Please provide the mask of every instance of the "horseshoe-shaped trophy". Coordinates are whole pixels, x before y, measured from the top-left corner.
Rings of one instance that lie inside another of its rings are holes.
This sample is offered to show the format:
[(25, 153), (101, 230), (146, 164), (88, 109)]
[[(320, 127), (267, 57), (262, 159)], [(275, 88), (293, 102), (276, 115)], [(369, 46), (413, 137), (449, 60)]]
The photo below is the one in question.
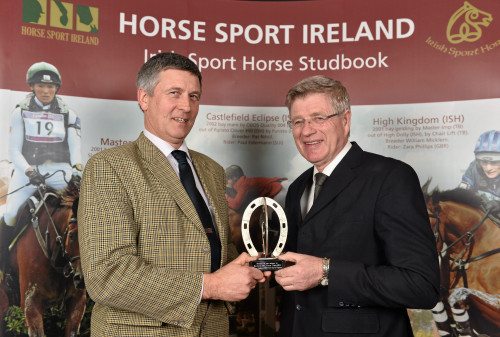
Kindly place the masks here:
[[(243, 242), (247, 251), (250, 256), (260, 256), (257, 260), (250, 262), (250, 265), (262, 271), (273, 271), (281, 269), (285, 266), (285, 261), (281, 260), (277, 258), (282, 252), (286, 242), (288, 231), (287, 219), (282, 207), (273, 199), (266, 197), (260, 197), (252, 201), (245, 210), (242, 219), (241, 230)], [(254, 211), (260, 208), (262, 209), (259, 220), (261, 231), (262, 248), (263, 252), (258, 253), (252, 241), (249, 230), (251, 217)], [(280, 225), (279, 238), (274, 250), (269, 255), (269, 212), (268, 207), (272, 209), (278, 216)]]

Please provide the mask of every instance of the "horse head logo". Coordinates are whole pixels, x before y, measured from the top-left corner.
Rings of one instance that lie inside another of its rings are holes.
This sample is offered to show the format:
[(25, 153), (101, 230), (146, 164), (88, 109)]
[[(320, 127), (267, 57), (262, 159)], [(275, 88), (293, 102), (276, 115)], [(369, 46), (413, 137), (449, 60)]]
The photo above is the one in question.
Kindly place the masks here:
[(476, 42), (482, 35), (482, 30), (481, 26), (486, 27), (490, 24), (493, 19), (492, 15), (477, 8), (466, 1), (465, 1), (463, 6), (456, 11), (451, 17), (448, 23), (447, 30), (447, 36), (449, 43), (456, 44), (463, 42)]

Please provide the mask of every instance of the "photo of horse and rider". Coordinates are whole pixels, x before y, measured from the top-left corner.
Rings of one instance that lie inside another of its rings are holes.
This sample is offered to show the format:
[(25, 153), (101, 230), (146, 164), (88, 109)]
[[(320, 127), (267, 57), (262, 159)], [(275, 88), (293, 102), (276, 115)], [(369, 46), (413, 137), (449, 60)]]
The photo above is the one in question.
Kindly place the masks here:
[(26, 74), (26, 83), (32, 92), (16, 105), (10, 116), (9, 152), (11, 173), (3, 179), (9, 187), (3, 189), (2, 199), (5, 203), (0, 221), (0, 335), (15, 335), (44, 336), (49, 334), (44, 328), (44, 320), (48, 311), (59, 308), (65, 317), (62, 330), (51, 333), (55, 335), (76, 336), (86, 307), (87, 298), (79, 260), (78, 229), (76, 218), (80, 181), (83, 167), (81, 153), (81, 127), (79, 118), (57, 94), (62, 84), (62, 76), (55, 66), (46, 62), (36, 62), (29, 67)]
[[(79, 117), (57, 94), (63, 82), (58, 67), (46, 62), (36, 62), (28, 67), (26, 77), (29, 93), (11, 111), (8, 141), (9, 158), (1, 158), (0, 199), (0, 336), (88, 336), (87, 296), (79, 259), (77, 212), (80, 180), (84, 164), (81, 153), (81, 125)], [(474, 161), (464, 164), (464, 174), (456, 189), (439, 191), (439, 182), (430, 190), (431, 179), (422, 187), (426, 200), (430, 223), (435, 236), (440, 261), (441, 283), (441, 300), (432, 311), (437, 330), (433, 336), (500, 336), (500, 209), (500, 130), (489, 130), (480, 134), (474, 147)], [(232, 239), (240, 251), (245, 250), (241, 238), (241, 218), (246, 206), (256, 197), (271, 197), (283, 205), (290, 177), (247, 177), (239, 165), (231, 165), (226, 168), (226, 199), (228, 203)], [(240, 336), (256, 336), (259, 304), (251, 295), (249, 302), (239, 304), (233, 333)], [(258, 221), (253, 221), (250, 229), (259, 235)]]
[(440, 336), (479, 336), (500, 337), (500, 254), (500, 193), (500, 130), (490, 130), (481, 134), (477, 140), (474, 150), (475, 158), (467, 168), (457, 189), (440, 191), (436, 188), (432, 191), (428, 191), (430, 180), (423, 187), (431, 225), (435, 236), (437, 249), (439, 254), (441, 275), (440, 300), (432, 311)]

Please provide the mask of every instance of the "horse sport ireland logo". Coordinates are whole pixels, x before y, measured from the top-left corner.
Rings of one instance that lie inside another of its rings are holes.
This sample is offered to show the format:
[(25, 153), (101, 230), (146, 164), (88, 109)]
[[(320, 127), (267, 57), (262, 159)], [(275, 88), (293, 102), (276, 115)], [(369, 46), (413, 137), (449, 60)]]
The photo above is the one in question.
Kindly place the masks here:
[(69, 42), (93, 45), (99, 45), (99, 39), (97, 35), (99, 32), (99, 9), (96, 7), (57, 0), (22, 0), (22, 15), (24, 24), (21, 30), (21, 34), (39, 38), (43, 38)]
[(99, 26), (98, 22), (99, 16), (99, 8), (90, 6), (77, 4), (76, 7), (73, 3), (65, 2), (58, 0), (23, 0), (23, 22), (41, 25), (46, 25), (49, 21), (49, 26), (58, 28), (71, 29), (81, 32), (97, 33)]

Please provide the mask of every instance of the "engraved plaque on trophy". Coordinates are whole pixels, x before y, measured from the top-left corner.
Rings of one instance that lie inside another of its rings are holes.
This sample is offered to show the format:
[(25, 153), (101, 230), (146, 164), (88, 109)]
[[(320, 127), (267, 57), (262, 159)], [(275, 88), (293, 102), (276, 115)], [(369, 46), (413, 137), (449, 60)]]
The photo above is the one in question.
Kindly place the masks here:
[[(285, 267), (285, 262), (276, 258), (280, 255), (284, 248), (287, 237), (288, 229), (286, 216), (281, 206), (273, 199), (266, 197), (261, 197), (254, 200), (248, 205), (243, 214), (241, 228), (243, 242), (248, 253), (252, 256), (261, 256), (256, 260), (251, 262), (250, 265), (263, 271), (274, 271)], [(250, 220), (253, 212), (257, 210), (261, 210), (259, 220), (262, 248), (262, 252), (258, 252), (253, 243), (250, 233)], [(279, 237), (275, 249), (270, 253), (269, 246), (269, 217), (270, 211), (274, 211), (278, 217), (279, 221)]]

